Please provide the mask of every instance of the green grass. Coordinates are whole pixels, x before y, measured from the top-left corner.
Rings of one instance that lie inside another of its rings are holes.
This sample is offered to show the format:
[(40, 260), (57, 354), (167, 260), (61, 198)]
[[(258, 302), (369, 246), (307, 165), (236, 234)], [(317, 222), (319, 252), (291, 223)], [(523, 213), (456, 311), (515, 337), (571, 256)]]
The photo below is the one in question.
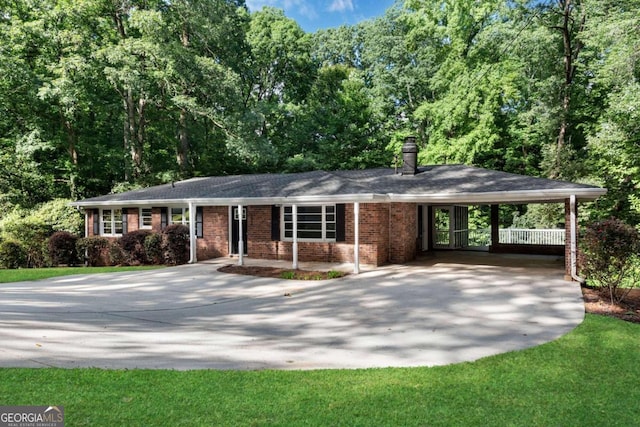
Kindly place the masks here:
[(61, 276), (80, 274), (106, 273), (111, 272), (134, 271), (162, 268), (158, 266), (138, 266), (134, 267), (67, 267), (45, 268), (23, 269), (0, 269), (0, 283), (4, 283), (24, 281), (31, 281)]
[(68, 426), (144, 425), (149, 426), (260, 425), (439, 426), (493, 426), (512, 425), (535, 426), (637, 426), (640, 419), (640, 325), (588, 314), (586, 320), (576, 330), (556, 341), (534, 348), (487, 358), (475, 362), (432, 368), (303, 371), (164, 371), (142, 370), (112, 371), (93, 369), (0, 369), (0, 399), (3, 405), (63, 405)]

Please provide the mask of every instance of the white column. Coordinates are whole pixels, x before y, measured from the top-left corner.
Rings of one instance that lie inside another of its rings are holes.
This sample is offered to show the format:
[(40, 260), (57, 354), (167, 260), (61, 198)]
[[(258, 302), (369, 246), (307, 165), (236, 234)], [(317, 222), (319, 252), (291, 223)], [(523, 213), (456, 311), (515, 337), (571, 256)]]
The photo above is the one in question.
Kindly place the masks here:
[(243, 267), (244, 263), (244, 251), (243, 230), (243, 205), (238, 205), (238, 218), (239, 226), (238, 231), (239, 229), (238, 253), (239, 251), (238, 260), (238, 265)]
[(359, 202), (355, 202), (354, 205), (354, 274), (359, 274), (360, 270), (359, 242), (359, 213), (360, 209)]
[[(88, 212), (85, 208), (84, 212), (85, 218), (85, 238), (89, 237), (89, 231), (88, 216)], [(83, 265), (88, 266), (88, 248), (85, 247), (84, 256), (84, 260)], [(93, 222), (98, 221), (98, 218), (93, 214), (92, 213)]]
[(197, 248), (196, 225), (196, 207), (193, 202), (189, 202), (189, 220), (190, 242), (190, 258), (189, 263), (193, 264), (197, 262)]
[(293, 205), (292, 208), (293, 230), (293, 249), (292, 247), (293, 255), (293, 264), (292, 269), (298, 269), (298, 240), (297, 217), (297, 205)]
[(571, 275), (572, 279), (579, 282), (583, 284), (586, 280), (577, 274), (577, 204), (576, 195), (571, 195), (570, 198), (570, 265)]

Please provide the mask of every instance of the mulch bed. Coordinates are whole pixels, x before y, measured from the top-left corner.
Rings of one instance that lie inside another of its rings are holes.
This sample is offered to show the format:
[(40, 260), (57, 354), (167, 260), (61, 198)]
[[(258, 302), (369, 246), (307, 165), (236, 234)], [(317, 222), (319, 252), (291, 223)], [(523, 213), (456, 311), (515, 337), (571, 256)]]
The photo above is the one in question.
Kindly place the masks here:
[[(609, 297), (608, 290), (583, 287), (582, 291), (585, 304), (585, 311), (589, 313), (603, 315), (617, 318), (622, 320), (636, 323), (640, 323), (640, 289), (635, 289), (630, 292), (622, 303), (612, 304)], [(270, 267), (225, 265), (217, 270), (221, 272), (272, 278), (302, 280), (325, 280), (330, 279), (347, 275), (348, 273), (298, 270)]]
[(609, 293), (607, 289), (596, 289), (583, 286), (582, 291), (585, 304), (585, 312), (590, 313), (608, 316), (635, 323), (640, 323), (640, 289), (634, 289), (629, 293), (622, 303), (616, 304), (611, 304)]
[(314, 271), (295, 269), (297, 270), (271, 267), (249, 266), (226, 265), (218, 269), (220, 272), (254, 276), (298, 280), (327, 280), (346, 276), (348, 273), (332, 271), (331, 272), (321, 271)]

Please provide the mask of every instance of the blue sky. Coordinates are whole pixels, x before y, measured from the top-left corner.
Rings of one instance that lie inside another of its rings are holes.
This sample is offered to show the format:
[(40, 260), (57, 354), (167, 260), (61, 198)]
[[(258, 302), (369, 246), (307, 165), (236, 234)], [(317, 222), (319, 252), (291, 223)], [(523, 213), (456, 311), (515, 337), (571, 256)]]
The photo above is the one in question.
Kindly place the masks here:
[(252, 12), (260, 10), (264, 6), (270, 6), (285, 10), (285, 15), (295, 20), (307, 32), (314, 32), (319, 29), (335, 27), (345, 24), (354, 24), (367, 19), (383, 15), (386, 10), (393, 5), (394, 0), (246, 0), (246, 4)]

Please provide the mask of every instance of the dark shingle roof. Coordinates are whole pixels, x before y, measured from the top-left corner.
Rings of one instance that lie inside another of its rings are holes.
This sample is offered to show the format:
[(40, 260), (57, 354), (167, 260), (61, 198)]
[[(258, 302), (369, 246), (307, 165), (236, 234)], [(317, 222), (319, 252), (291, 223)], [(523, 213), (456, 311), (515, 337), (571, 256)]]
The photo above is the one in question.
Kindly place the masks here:
[(343, 201), (413, 201), (427, 203), (461, 203), (484, 202), (495, 199), (495, 202), (540, 201), (561, 201), (573, 194), (582, 199), (592, 200), (605, 193), (604, 189), (587, 185), (520, 175), (461, 165), (422, 166), (416, 175), (401, 175), (389, 168), (343, 171), (318, 171), (289, 174), (262, 174), (193, 178), (184, 181), (83, 200), (73, 204), (77, 206), (91, 206), (125, 204), (129, 203), (148, 204), (160, 201), (164, 203), (194, 201), (211, 204), (252, 203), (259, 204), (314, 201), (330, 202), (339, 199)]

